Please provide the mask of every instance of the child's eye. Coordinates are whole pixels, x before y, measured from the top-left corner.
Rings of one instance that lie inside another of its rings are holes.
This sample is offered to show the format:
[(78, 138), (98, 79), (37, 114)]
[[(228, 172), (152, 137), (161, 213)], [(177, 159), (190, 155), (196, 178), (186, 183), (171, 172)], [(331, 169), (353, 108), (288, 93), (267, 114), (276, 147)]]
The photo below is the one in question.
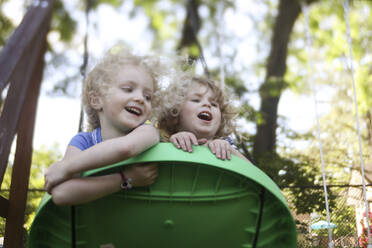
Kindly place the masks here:
[(121, 88), (124, 92), (128, 92), (129, 93), (133, 91), (133, 88), (131, 87), (123, 87)]
[(190, 100), (192, 101), (190, 102), (196, 102), (196, 103), (200, 102), (200, 100), (195, 98)]
[(146, 102), (147, 101), (151, 101), (152, 100), (152, 96), (150, 95), (145, 95)]
[(214, 107), (219, 107), (219, 104), (216, 102), (211, 102), (211, 105)]

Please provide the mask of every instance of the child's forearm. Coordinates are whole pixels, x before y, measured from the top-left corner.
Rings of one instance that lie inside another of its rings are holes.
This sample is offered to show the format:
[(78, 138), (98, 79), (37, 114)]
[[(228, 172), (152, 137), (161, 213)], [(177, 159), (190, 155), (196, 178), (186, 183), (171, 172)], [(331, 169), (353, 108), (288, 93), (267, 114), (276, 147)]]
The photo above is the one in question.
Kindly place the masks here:
[(118, 172), (114, 174), (94, 177), (80, 178), (74, 178), (66, 181), (54, 187), (51, 193), (53, 201), (56, 205), (72, 205), (86, 203), (97, 199), (107, 195), (111, 194), (120, 190), (121, 178)]
[(100, 143), (92, 147), (73, 156), (69, 156), (65, 158), (66, 169), (70, 175), (83, 172), (89, 170), (98, 168), (125, 160), (129, 158), (137, 155), (151, 147), (159, 142), (159, 135), (157, 129), (148, 125), (144, 125), (137, 128), (127, 135), (122, 137), (111, 139)]
[(138, 154), (158, 143), (160, 138), (157, 129), (148, 125), (142, 125), (131, 132), (128, 135), (117, 138), (110, 139), (93, 146), (86, 150), (82, 151), (73, 146), (69, 146), (63, 159), (55, 163), (48, 168), (45, 174), (45, 189), (50, 193), (55, 186), (69, 179), (74, 175), (79, 174), (82, 172), (102, 167), (125, 160)]

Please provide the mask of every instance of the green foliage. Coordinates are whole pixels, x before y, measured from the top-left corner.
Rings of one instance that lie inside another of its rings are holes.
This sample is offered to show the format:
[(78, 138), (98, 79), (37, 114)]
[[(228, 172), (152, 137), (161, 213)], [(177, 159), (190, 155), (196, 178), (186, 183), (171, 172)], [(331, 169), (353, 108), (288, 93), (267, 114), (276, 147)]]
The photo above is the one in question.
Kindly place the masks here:
[(239, 97), (240, 98), (245, 94), (248, 92), (248, 91), (242, 80), (238, 78), (232, 77), (226, 77), (225, 80), (225, 84), (231, 88), (233, 89), (235, 95)]
[[(349, 183), (351, 171), (360, 169), (359, 150), (357, 132), (355, 125), (355, 116), (349, 79), (347, 76), (348, 71), (335, 71), (332, 69), (323, 68), (322, 74), (325, 74), (326, 81), (319, 81), (323, 84), (319, 91), (320, 92), (327, 95), (328, 102), (324, 102), (319, 106), (322, 110), (319, 122), (320, 124), (322, 148), (325, 171), (325, 176), (327, 185), (333, 184), (340, 185)], [(336, 224), (337, 228), (333, 229), (333, 234), (336, 240), (348, 237), (355, 237), (356, 231), (355, 206), (346, 206), (346, 202), (349, 196), (348, 188), (328, 187), (329, 206), (331, 219), (331, 222)], [(320, 168), (322, 167), (319, 149), (319, 141), (317, 137), (317, 128), (315, 127), (308, 134), (295, 137), (297, 139), (292, 139), (293, 147), (284, 147), (279, 151), (283, 156), (301, 161), (304, 167), (316, 171), (314, 180), (309, 184), (322, 185), (322, 181)], [(326, 220), (324, 192), (321, 186), (319, 189), (303, 188), (297, 188), (296, 190), (286, 189), (285, 192), (289, 202), (294, 208), (297, 214), (305, 210), (309, 213), (317, 213), (321, 216), (319, 219)], [(363, 154), (369, 154), (368, 140), (365, 139), (367, 130), (362, 130)], [(327, 238), (328, 234), (326, 230), (317, 231), (312, 232)], [(365, 156), (365, 162), (369, 163), (371, 157)], [(307, 182), (298, 181), (299, 185), (303, 185)], [(326, 83), (334, 85), (325, 87)], [(296, 141), (299, 137), (301, 142)], [(317, 222), (314, 219), (312, 223)]]
[[(310, 9), (310, 30), (312, 38), (312, 52), (311, 57), (313, 65), (313, 72), (308, 68), (309, 54), (303, 52), (300, 48), (306, 48), (304, 19), (300, 19), (296, 24), (294, 35), (295, 39), (291, 44), (291, 62), (285, 78), (296, 92), (310, 93), (309, 88), (310, 77), (314, 79), (318, 94), (324, 96), (319, 100), (321, 138), (327, 184), (348, 184), (350, 179), (350, 171), (354, 169), (359, 170), (360, 164), (354, 106), (352, 99), (352, 77), (347, 63), (350, 56), (346, 33), (346, 24), (342, 2), (332, 1), (322, 1), (312, 5)], [(366, 163), (370, 162), (368, 141), (369, 131), (365, 127), (368, 123), (367, 117), (372, 107), (372, 93), (370, 89), (371, 79), (370, 59), (369, 54), (372, 35), (369, 31), (372, 27), (372, 22), (370, 16), (371, 4), (364, 1), (354, 1), (350, 8), (350, 20), (353, 51), (354, 67), (362, 129), (362, 145)], [(302, 143), (307, 139), (306, 147), (302, 145), (298, 148), (288, 146), (279, 148), (280, 154), (286, 157), (293, 158), (298, 154), (303, 154), (302, 163), (308, 162), (315, 168), (321, 168), (316, 126), (307, 136), (302, 135), (299, 137)], [(346, 206), (342, 212), (336, 214), (338, 216), (354, 216)], [(321, 184), (321, 179), (315, 177), (314, 183)], [(334, 208), (338, 210), (339, 198), (335, 202)], [(351, 225), (355, 225), (354, 219), (350, 221)], [(292, 142), (302, 144), (293, 139)], [(311, 200), (307, 204), (311, 204)]]
[(53, 163), (60, 159), (61, 159), (61, 155), (58, 151), (58, 147), (59, 146), (55, 145), (54, 146), (49, 148), (43, 147), (33, 152), (31, 172), (29, 186), (31, 188), (39, 188), (39, 189), (43, 188), (44, 180), (44, 179), (43, 175), (46, 168)]
[[(35, 214), (36, 209), (38, 205), (43, 194), (44, 179), (43, 175), (46, 168), (51, 164), (61, 158), (61, 155), (58, 151), (58, 147), (54, 146), (49, 149), (43, 147), (38, 150), (34, 150), (33, 154), (30, 174), (29, 189), (31, 189), (28, 193), (27, 198), (25, 214), (25, 222), (24, 227), (28, 230), (31, 224)], [(4, 176), (4, 180), (2, 185), (1, 196), (2, 196), (8, 199), (9, 197), (9, 193), (11, 177), (12, 169), (12, 164), (9, 164), (6, 172)], [(4, 236), (5, 230), (5, 219), (1, 218), (0, 221), (0, 235)]]
[(150, 21), (150, 28), (156, 36), (155, 43), (155, 47), (161, 47), (160, 43), (161, 44), (173, 39), (174, 40), (176, 35), (181, 31), (180, 27), (182, 21), (177, 18), (175, 9), (182, 6), (180, 1), (166, 1), (144, 0), (135, 0), (134, 3), (137, 9), (142, 9), (147, 16), (149, 17)]
[[(325, 208), (325, 204), (323, 194), (324, 193), (322, 189), (316, 189), (297, 187), (298, 184), (304, 187), (314, 185), (314, 183), (320, 179), (320, 172), (319, 167), (314, 166), (314, 162), (311, 157), (305, 157), (299, 154), (295, 158), (294, 154), (291, 159), (287, 159), (274, 154), (266, 154), (256, 161), (260, 168), (276, 182), (279, 186), (283, 187), (287, 199), (290, 205), (295, 208), (297, 214), (310, 213), (314, 211), (320, 211)], [(335, 199), (335, 195), (330, 190), (329, 197), (331, 200)], [(334, 205), (333, 201), (330, 203)]]
[(124, 0), (85, 0), (90, 2), (91, 6), (92, 9), (96, 9), (100, 4), (106, 4), (110, 5), (114, 7), (118, 7), (122, 5), (123, 1)]
[(356, 75), (357, 91), (357, 95), (359, 100), (358, 105), (359, 103), (359, 109), (361, 113), (361, 115), (365, 115), (371, 111), (372, 105), (372, 87), (371, 89), (372, 81), (372, 68), (368, 64), (366, 65), (361, 65), (358, 69)]
[[(43, 189), (44, 185), (44, 176), (45, 169), (58, 160), (61, 159), (61, 155), (58, 151), (58, 146), (56, 145), (48, 149), (42, 146), (39, 150), (34, 151), (33, 154), (31, 172), (29, 184), (29, 188), (34, 189)], [(41, 199), (43, 192), (37, 191), (35, 192), (29, 192), (28, 195), (26, 211), (25, 216), (26, 216), (25, 221), (25, 228), (28, 230), (34, 218), (36, 209)]]
[(197, 45), (193, 44), (194, 45), (189, 46), (187, 50), (187, 54), (191, 57), (194, 58), (198, 58), (200, 53), (199, 48), (198, 49)]
[(250, 106), (248, 102), (244, 101), (243, 103), (243, 100), (239, 107), (240, 111), (239, 113), (239, 117), (240, 117), (247, 121), (252, 122), (253, 122), (261, 116), (259, 114), (251, 105)]
[(13, 24), (9, 18), (3, 13), (2, 5), (9, 0), (2, 0), (4, 1), (0, 1), (0, 47), (2, 47), (5, 43), (9, 36), (11, 32), (14, 28)]
[[(74, 34), (75, 34), (76, 28), (76, 20), (73, 20), (70, 14), (65, 8), (64, 4), (62, 0), (56, 0), (54, 4), (53, 16), (51, 24), (51, 30), (54, 31), (58, 32), (60, 35), (60, 40), (63, 42), (67, 42), (71, 41)], [(50, 47), (53, 48), (53, 46)]]
[(356, 225), (355, 210), (356, 209), (351, 206), (346, 206), (343, 201), (338, 201), (337, 204), (336, 209), (339, 211), (333, 211), (332, 214), (332, 220), (337, 226), (337, 228), (335, 228), (333, 233), (334, 233), (336, 237), (340, 237), (352, 234), (352, 235), (356, 233)]

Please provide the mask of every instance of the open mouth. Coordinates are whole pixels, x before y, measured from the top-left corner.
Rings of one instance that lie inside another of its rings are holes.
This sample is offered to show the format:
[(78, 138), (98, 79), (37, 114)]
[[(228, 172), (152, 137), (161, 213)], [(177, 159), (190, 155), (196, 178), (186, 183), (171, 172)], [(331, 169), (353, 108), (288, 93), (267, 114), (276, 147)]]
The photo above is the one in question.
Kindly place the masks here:
[(129, 107), (125, 107), (125, 110), (132, 114), (137, 115), (135, 116), (140, 116), (142, 114), (142, 110), (141, 109), (136, 107), (131, 106)]
[(206, 121), (211, 121), (213, 118), (211, 113), (207, 111), (203, 111), (198, 114), (198, 118), (199, 118)]

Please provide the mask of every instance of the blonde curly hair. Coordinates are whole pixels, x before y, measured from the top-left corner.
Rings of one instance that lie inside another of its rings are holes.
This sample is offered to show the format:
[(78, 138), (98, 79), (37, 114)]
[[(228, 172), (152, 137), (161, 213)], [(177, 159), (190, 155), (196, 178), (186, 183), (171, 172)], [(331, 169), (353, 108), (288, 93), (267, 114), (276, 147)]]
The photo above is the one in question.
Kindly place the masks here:
[(235, 129), (235, 124), (232, 120), (236, 117), (238, 113), (231, 103), (230, 96), (227, 90), (222, 88), (216, 81), (203, 77), (197, 77), (193, 76), (189, 73), (181, 73), (175, 81), (169, 85), (167, 89), (162, 92), (161, 97), (161, 102), (158, 102), (156, 110), (158, 121), (158, 126), (164, 136), (165, 140), (178, 131), (179, 121), (179, 115), (183, 105), (186, 100), (188, 91), (189, 91), (193, 84), (199, 84), (211, 89), (219, 105), (221, 113), (221, 121), (220, 126), (215, 135), (214, 138), (226, 137), (232, 133)]
[(90, 95), (92, 92), (99, 95), (104, 95), (107, 91), (107, 90), (114, 81), (117, 73), (125, 67), (129, 65), (134, 66), (140, 66), (150, 73), (154, 83), (154, 92), (152, 102), (156, 102), (159, 95), (158, 89), (159, 85), (158, 80), (170, 72), (170, 67), (162, 57), (154, 55), (139, 55), (132, 53), (128, 48), (117, 46), (107, 52), (101, 61), (89, 73), (84, 83), (82, 95), (82, 101), (87, 118), (88, 126), (88, 131), (92, 131), (96, 128), (100, 127), (100, 122), (97, 110), (93, 108), (90, 102)]

